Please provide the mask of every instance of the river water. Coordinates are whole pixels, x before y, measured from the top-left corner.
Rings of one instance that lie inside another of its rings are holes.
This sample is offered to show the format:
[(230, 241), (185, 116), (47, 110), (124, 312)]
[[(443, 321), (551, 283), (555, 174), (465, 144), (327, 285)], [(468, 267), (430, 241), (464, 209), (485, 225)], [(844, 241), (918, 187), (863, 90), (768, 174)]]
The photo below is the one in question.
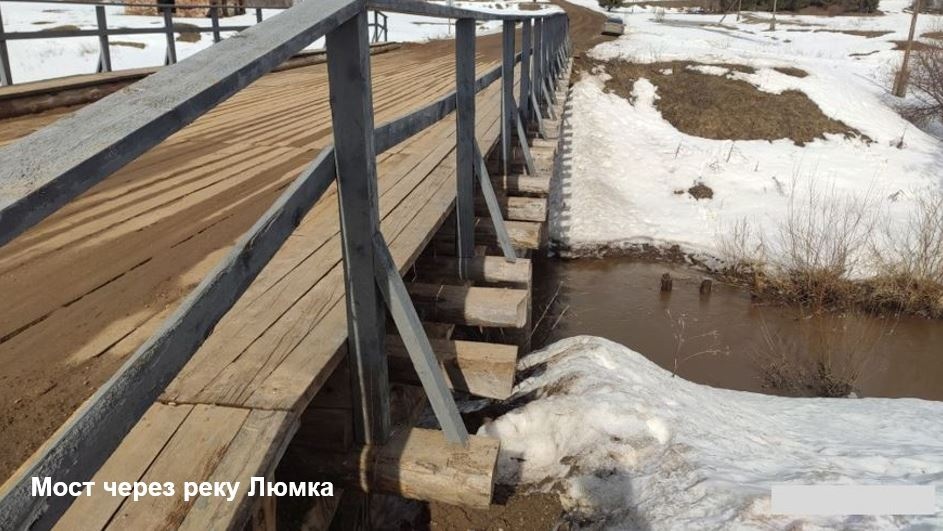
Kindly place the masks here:
[[(601, 336), (630, 347), (662, 366), (689, 380), (721, 388), (789, 395), (821, 395), (810, 386), (784, 384), (782, 374), (793, 375), (785, 382), (808, 381), (794, 375), (821, 375), (825, 365), (835, 380), (849, 383), (856, 396), (912, 397), (943, 401), (943, 322), (913, 317), (879, 318), (857, 314), (805, 315), (798, 309), (754, 301), (744, 289), (715, 282), (709, 296), (700, 295), (699, 288), (703, 275), (694, 269), (679, 265), (641, 262), (624, 258), (584, 259), (573, 260), (540, 259), (535, 262), (534, 321), (541, 319), (533, 335), (534, 349), (564, 337), (583, 334)], [(673, 291), (664, 294), (659, 287), (662, 275), (667, 272), (673, 277)], [(554, 300), (547, 313), (540, 318), (548, 300)]]

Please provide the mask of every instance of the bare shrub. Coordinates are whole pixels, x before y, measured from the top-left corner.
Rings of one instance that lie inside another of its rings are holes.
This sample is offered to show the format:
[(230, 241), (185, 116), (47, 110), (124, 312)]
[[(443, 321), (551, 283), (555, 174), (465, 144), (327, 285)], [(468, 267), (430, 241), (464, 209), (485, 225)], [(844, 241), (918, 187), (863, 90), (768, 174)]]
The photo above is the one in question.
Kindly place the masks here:
[(863, 195), (838, 194), (833, 187), (823, 187), (810, 178), (807, 191), (800, 191), (797, 178), (788, 199), (786, 218), (781, 221), (770, 252), (774, 269), (769, 276), (769, 288), (788, 300), (819, 309), (839, 304), (848, 299), (855, 286), (847, 279), (860, 269), (862, 260), (868, 255), (871, 235), (877, 223), (877, 206), (870, 193)]
[(888, 222), (883, 223), (872, 249), (878, 274), (869, 283), (871, 288), (870, 299), (876, 309), (890, 309), (912, 313), (922, 313), (935, 317), (943, 317), (943, 189), (932, 189), (923, 193), (917, 198), (908, 218), (901, 226), (895, 226)]
[(873, 327), (873, 320), (854, 313), (827, 313), (810, 316), (800, 315), (800, 327), (788, 335), (771, 329), (764, 321), (761, 326), (761, 339), (752, 356), (752, 360), (759, 372), (765, 387), (786, 394), (804, 396), (833, 397), (846, 397), (853, 393), (867, 376), (883, 369), (878, 354), (885, 338), (893, 333), (894, 322), (889, 322), (881, 327)]
[(936, 120), (943, 121), (943, 48), (916, 41), (912, 53), (909, 66), (909, 71), (904, 74), (907, 78), (909, 93), (914, 97), (902, 105), (901, 114), (908, 120), (919, 125), (924, 125)]

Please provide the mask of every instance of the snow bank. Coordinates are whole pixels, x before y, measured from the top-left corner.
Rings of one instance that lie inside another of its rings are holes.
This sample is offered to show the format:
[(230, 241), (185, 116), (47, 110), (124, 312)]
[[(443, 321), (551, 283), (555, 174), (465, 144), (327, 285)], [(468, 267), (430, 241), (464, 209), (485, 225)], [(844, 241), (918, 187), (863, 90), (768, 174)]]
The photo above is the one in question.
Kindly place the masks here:
[(521, 360), (521, 369), (535, 372), (516, 387), (515, 398), (525, 403), (479, 430), (502, 441), (498, 482), (557, 488), (564, 503), (583, 523), (634, 529), (784, 529), (852, 528), (856, 529), (943, 528), (943, 513), (933, 517), (790, 517), (769, 515), (771, 485), (779, 484), (937, 484), (938, 508), (943, 506), (943, 403), (910, 399), (809, 399), (785, 398), (711, 388), (675, 377), (632, 350), (601, 338), (584, 336), (563, 340)]
[[(900, 224), (913, 209), (914, 201), (929, 188), (943, 186), (943, 143), (906, 122), (893, 108), (894, 99), (887, 94), (889, 71), (902, 54), (888, 41), (903, 38), (909, 24), (909, 15), (900, 11), (906, 3), (899, 0), (883, 0), (880, 7), (890, 13), (882, 17), (780, 17), (777, 31), (769, 32), (766, 25), (734, 21), (734, 15), (728, 16), (723, 27), (715, 25), (720, 17), (669, 12), (660, 24), (649, 10), (634, 7), (617, 10), (628, 28), (625, 36), (594, 48), (589, 54), (603, 60), (625, 59), (644, 63), (683, 60), (712, 64), (729, 63), (753, 66), (757, 72), (731, 74), (769, 93), (801, 90), (828, 115), (870, 136), (872, 143), (832, 134), (801, 147), (786, 139), (773, 142), (714, 140), (683, 134), (662, 118), (656, 107), (657, 90), (647, 79), (636, 82), (634, 103), (604, 91), (605, 73), (584, 76), (572, 89), (568, 121), (573, 128), (561, 187), (553, 209), (561, 214), (551, 226), (553, 240), (578, 253), (602, 247), (628, 247), (639, 243), (680, 244), (686, 251), (718, 256), (722, 238), (744, 219), (763, 234), (772, 235), (785, 216), (792, 190), (829, 189), (837, 195), (866, 196), (887, 213), (889, 224)], [(714, 199), (698, 201), (683, 191), (700, 181), (714, 190)], [(833, 32), (842, 29), (856, 31), (892, 31), (888, 35), (872, 38)], [(810, 74), (802, 79), (776, 71), (773, 67), (797, 67)], [(943, 22), (943, 17), (923, 17), (918, 33)], [(697, 68), (703, 73), (722, 76), (728, 70), (714, 66)], [(576, 0), (580, 4), (595, 8), (595, 2)]]

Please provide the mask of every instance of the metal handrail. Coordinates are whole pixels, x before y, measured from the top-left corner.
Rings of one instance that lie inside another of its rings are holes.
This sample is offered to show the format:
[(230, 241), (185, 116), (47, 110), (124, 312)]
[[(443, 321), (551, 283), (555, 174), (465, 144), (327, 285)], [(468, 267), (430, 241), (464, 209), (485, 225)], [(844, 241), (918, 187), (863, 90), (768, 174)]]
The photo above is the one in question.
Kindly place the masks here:
[[(511, 93), (517, 59), (513, 45), (515, 20), (534, 24), (533, 81), (530, 94), (521, 93), (521, 101), (549, 101), (543, 87), (560, 76), (568, 49), (567, 20), (563, 13), (494, 14), (401, 2), (407, 13), (457, 17), (457, 86), (454, 92), (405, 117), (374, 128), (366, 8), (377, 7), (398, 12), (402, 4), (356, 0), (321, 0), (300, 4), (76, 112), (24, 138), (0, 148), (0, 246), (9, 241), (263, 75), (320, 37), (326, 36), (335, 147), (322, 151), (153, 335), (122, 366), (45, 444), (39, 455), (7, 482), (0, 494), (0, 529), (50, 528), (72, 502), (73, 497), (32, 497), (31, 477), (50, 477), (63, 482), (88, 481), (167, 385), (186, 364), (218, 322), (234, 304), (332, 182), (338, 182), (347, 306), (361, 310), (348, 323), (348, 354), (360, 371), (369, 366), (383, 372), (362, 380), (355, 397), (362, 409), (356, 428), (358, 439), (380, 444), (388, 434), (389, 411), (377, 394), (388, 394), (380, 317), (384, 299), (408, 350), (444, 433), (452, 442), (463, 443), (468, 436), (429, 343), (379, 230), (375, 154), (431, 126), (450, 112), (456, 111), (459, 239), (463, 248), (474, 247), (467, 216), (473, 214), (474, 198), (468, 187), (482, 161), (474, 137), (474, 93), (502, 78), (502, 136), (512, 135), (513, 121), (522, 119)], [(504, 20), (503, 65), (476, 79), (474, 75), (474, 20)], [(522, 79), (532, 76), (529, 69), (520, 71)]]

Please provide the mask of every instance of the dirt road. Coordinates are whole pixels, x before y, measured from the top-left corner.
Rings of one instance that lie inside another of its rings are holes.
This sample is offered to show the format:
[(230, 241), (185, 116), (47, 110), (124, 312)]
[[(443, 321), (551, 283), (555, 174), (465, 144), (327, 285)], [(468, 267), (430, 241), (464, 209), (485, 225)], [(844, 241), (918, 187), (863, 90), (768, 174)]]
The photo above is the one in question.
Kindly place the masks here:
[[(0, 478), (6, 478), (25, 460), (94, 392), (147, 337), (265, 210), (303, 166), (331, 140), (326, 89), (292, 101), (289, 94), (324, 81), (327, 70), (321, 65), (269, 75), (92, 189), (25, 234), (0, 249), (0, 367), (0, 441)], [(399, 116), (453, 89), (453, 42), (437, 41), (419, 45), (411, 44), (373, 59), (377, 123)], [(570, 14), (575, 44), (579, 50), (597, 41), (602, 16), (561, 2)], [(62, 115), (61, 111), (0, 122), (0, 144), (22, 136)], [(494, 63), (500, 55), (500, 35), (490, 35), (478, 39), (479, 69)]]

